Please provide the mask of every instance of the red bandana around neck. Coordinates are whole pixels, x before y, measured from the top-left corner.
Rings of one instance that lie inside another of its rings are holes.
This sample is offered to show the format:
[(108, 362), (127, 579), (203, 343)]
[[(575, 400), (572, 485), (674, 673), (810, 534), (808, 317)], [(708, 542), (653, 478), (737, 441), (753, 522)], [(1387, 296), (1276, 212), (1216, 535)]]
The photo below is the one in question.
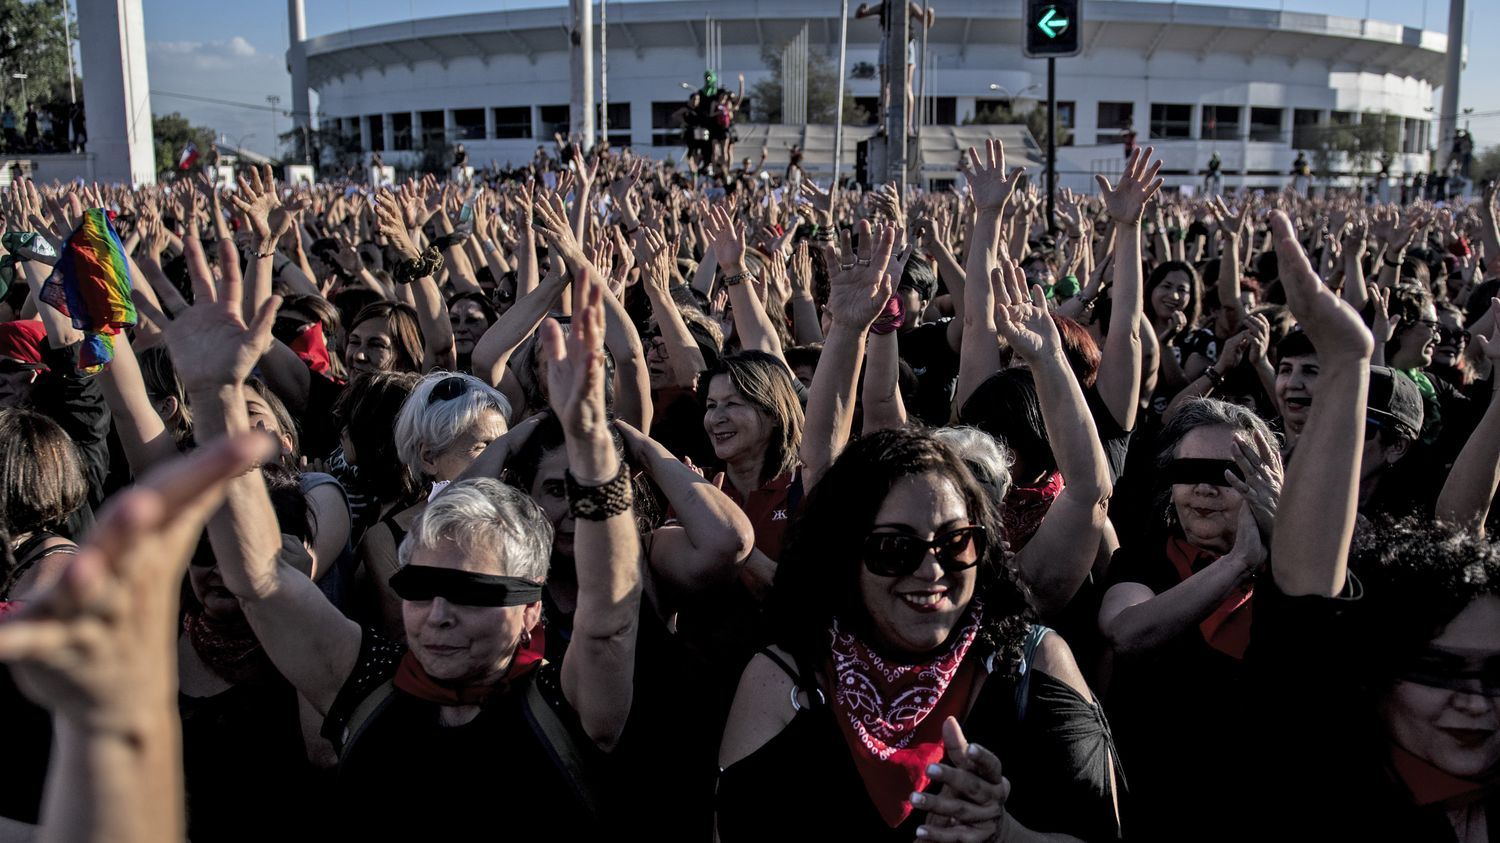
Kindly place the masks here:
[[(1243, 659), (1250, 641), (1252, 584), (1247, 584), (1236, 587), (1199, 627), (1205, 642), (1215, 649), (1237, 659)], [(1219, 557), (1193, 546), (1184, 537), (1173, 535), (1168, 538), (1166, 548), (1167, 557), (1183, 581)]]
[(330, 359), (322, 324), (318, 322), (313, 322), (288, 345), (308, 366), (311, 371), (317, 374), (326, 375), (330, 367)]
[(1397, 775), (1412, 795), (1414, 803), (1418, 806), (1441, 804), (1448, 808), (1459, 808), (1487, 798), (1500, 783), (1495, 781), (1484, 782), (1452, 775), (1443, 771), (1399, 746), (1391, 744), (1391, 758), (1393, 767)]
[(215, 675), (232, 684), (238, 685), (274, 669), (249, 625), (242, 620), (237, 623), (217, 622), (202, 611), (189, 611), (183, 615), (183, 630), (196, 653)]
[(924, 790), (930, 782), (926, 767), (943, 759), (942, 724), (949, 715), (961, 717), (968, 703), (977, 668), (965, 659), (980, 627), (981, 609), (976, 602), (950, 648), (929, 662), (917, 664), (889, 663), (855, 635), (841, 630), (836, 618), (831, 631), (831, 671), (834, 681), (832, 707), (841, 732), (851, 750), (858, 771), (872, 801), (884, 821), (894, 829), (911, 814), (910, 793)]
[(484, 704), (493, 694), (503, 694), (512, 683), (524, 677), (542, 662), (545, 649), (543, 624), (539, 622), (530, 632), (530, 642), (518, 648), (504, 677), (496, 684), (452, 683), (435, 679), (428, 675), (412, 652), (407, 650), (400, 661), (394, 681), (395, 688), (422, 700), (448, 706), (476, 706)]
[(1005, 539), (1009, 542), (1012, 553), (1018, 553), (1034, 535), (1052, 504), (1066, 485), (1060, 471), (1052, 471), (1039, 486), (1013, 486), (1005, 497), (1002, 512), (1002, 519), (1005, 530)]

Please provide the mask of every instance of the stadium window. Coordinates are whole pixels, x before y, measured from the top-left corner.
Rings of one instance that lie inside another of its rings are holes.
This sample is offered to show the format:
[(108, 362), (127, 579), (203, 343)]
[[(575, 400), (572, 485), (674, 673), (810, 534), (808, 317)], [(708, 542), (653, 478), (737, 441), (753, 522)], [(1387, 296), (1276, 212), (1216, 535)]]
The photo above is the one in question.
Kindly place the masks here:
[[(1228, 105), (1205, 105), (1202, 109), (1200, 132), (1203, 140), (1226, 140), (1239, 139), (1241, 107)], [(1155, 123), (1157, 119), (1155, 107), (1153, 105), (1153, 124), (1152, 137), (1157, 137)]]
[(866, 115), (868, 115), (864, 125), (877, 125), (878, 121), (878, 115), (880, 110), (878, 97), (852, 97), (854, 104), (863, 110)]
[(1345, 126), (1354, 125), (1355, 121), (1355, 116), (1354, 112), (1348, 111), (1330, 111), (1330, 124), (1336, 126)]
[(1122, 132), (1133, 123), (1133, 102), (1099, 102), (1097, 106), (1097, 123), (1096, 144), (1119, 143), (1123, 141)]
[(929, 118), (928, 125), (953, 125), (957, 123), (956, 97), (931, 97), (929, 101)]
[[(609, 145), (614, 148), (629, 147), (631, 143), (631, 123), (630, 104), (626, 102), (609, 102), (608, 107), (608, 137)], [(596, 125), (598, 125), (600, 110), (596, 104)]]
[(532, 137), (531, 115), (529, 107), (494, 107), (495, 139), (528, 139)]
[(370, 151), (384, 151), (384, 119), (382, 114), (373, 114), (368, 116), (370, 147)]
[(411, 112), (394, 112), (391, 116), (393, 135), (393, 149), (397, 151), (409, 151), (413, 149), (412, 125)]
[(682, 115), (686, 108), (685, 101), (675, 100), (673, 101), (653, 101), (652, 106), (652, 146), (659, 147), (684, 145)]
[(453, 112), (455, 128), (456, 140), (481, 140), (485, 138), (484, 125), (484, 111), (481, 107), (472, 109), (457, 109)]
[(1188, 104), (1175, 104), (1153, 103), (1151, 107), (1150, 132), (1148, 136), (1152, 139), (1182, 139), (1191, 137), (1191, 128), (1192, 106)]
[(1402, 147), (1402, 152), (1410, 154), (1421, 154), (1426, 152), (1428, 147), (1428, 121), (1408, 117), (1405, 121), (1405, 129)]
[(1282, 123), (1285, 109), (1265, 107), (1250, 107), (1250, 116), (1249, 139), (1253, 141), (1268, 142), (1282, 142), (1284, 138), (1282, 131)]
[(421, 135), (421, 148), (425, 148), (431, 145), (439, 146), (448, 140), (446, 130), (444, 112), (440, 110), (420, 112), (422, 128)]
[(1319, 128), (1321, 121), (1321, 112), (1315, 109), (1295, 109), (1293, 113), (1293, 128), (1292, 147), (1299, 149), (1312, 149), (1317, 147), (1320, 133)]
[(543, 138), (550, 138), (555, 134), (560, 134), (567, 138), (571, 130), (571, 122), (570, 105), (545, 105), (539, 107), (539, 118)]

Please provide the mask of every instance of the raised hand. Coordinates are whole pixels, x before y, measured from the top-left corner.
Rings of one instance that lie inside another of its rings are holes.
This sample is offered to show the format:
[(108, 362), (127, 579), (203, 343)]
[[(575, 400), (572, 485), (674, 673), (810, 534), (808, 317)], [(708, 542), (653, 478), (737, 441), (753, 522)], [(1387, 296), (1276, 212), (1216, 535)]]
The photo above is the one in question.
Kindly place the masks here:
[(1227, 482), (1240, 494), (1253, 517), (1263, 545), (1270, 545), (1283, 478), (1283, 466), (1279, 450), (1259, 432), (1251, 436), (1239, 431), (1234, 437), (1230, 454), (1244, 476), (1243, 480), (1228, 471), (1224, 472)]
[(973, 146), (967, 152), (968, 165), (963, 172), (970, 186), (971, 195), (980, 211), (998, 211), (1003, 208), (1018, 183), (1024, 168), (1015, 166), (1007, 175), (1005, 171), (1004, 143), (998, 138), (986, 140), (984, 160)]
[(709, 245), (721, 270), (739, 272), (744, 265), (746, 245), (744, 226), (737, 220), (729, 209), (722, 205), (715, 205), (710, 210), (704, 226)]
[(999, 266), (992, 270), (991, 279), (995, 303), (994, 314), (997, 331), (1016, 352), (1029, 363), (1040, 362), (1047, 354), (1060, 353), (1061, 341), (1056, 325), (1048, 309), (1040, 285), (1027, 290), (1024, 273), (1007, 256), (999, 258)]
[(184, 252), (195, 298), (191, 306), (179, 311), (170, 319), (147, 298), (137, 293), (133, 297), (137, 308), (161, 330), (174, 360), (178, 377), (186, 392), (241, 385), (273, 342), (271, 330), (282, 297), (273, 295), (261, 304), (250, 324), (243, 320), (242, 281), (238, 270), (226, 271), (217, 285), (207, 265), (200, 243), (195, 239), (184, 240)]
[(255, 168), (249, 168), (249, 179), (244, 174), (238, 177), (238, 194), (228, 194), (231, 205), (246, 217), (259, 243), (264, 243), (273, 236), (270, 218), (271, 213), (281, 205), (271, 167), (268, 163), (264, 167), (264, 176)]
[(89, 729), (130, 734), (146, 718), (176, 711), (176, 622), (183, 574), (207, 520), (223, 499), (226, 482), (269, 457), (272, 442), (264, 436), (249, 433), (205, 445), (150, 472), (106, 505), (84, 543), (57, 582), (0, 624), (0, 660), (10, 663), (20, 686), (31, 698), (64, 719)]
[[(593, 461), (576, 459), (575, 446), (604, 442), (608, 455), (600, 452), (601, 461), (607, 462), (613, 454), (604, 399), (604, 369), (603, 346), (605, 320), (603, 300), (605, 288), (585, 267), (574, 280), (574, 306), (570, 334), (565, 338), (556, 320), (548, 319), (541, 328), (542, 355), (545, 362), (549, 401), (569, 441), (570, 469), (581, 483), (595, 486), (614, 477), (612, 469), (606, 476), (584, 476), (579, 473), (590, 470), (579, 463)], [(592, 470), (606, 470), (601, 466), (592, 466)]]
[(1103, 175), (1095, 175), (1105, 207), (1111, 218), (1121, 223), (1136, 224), (1141, 221), (1146, 202), (1155, 194), (1165, 181), (1157, 176), (1163, 164), (1160, 160), (1150, 161), (1154, 148), (1148, 147), (1143, 150), (1138, 148), (1131, 155), (1117, 185), (1113, 186)]
[(833, 209), (833, 202), (837, 192), (837, 186), (832, 184), (828, 190), (821, 189), (810, 179), (804, 179), (801, 183), (800, 194), (813, 209), (819, 225), (828, 225), (832, 223)]
[(1337, 298), (1316, 275), (1300, 243), (1291, 221), (1283, 211), (1272, 211), (1270, 221), (1279, 268), (1279, 276), (1286, 294), (1288, 308), (1300, 323), (1319, 352), (1319, 356), (1368, 358), (1373, 348), (1373, 340), (1359, 315), (1346, 303)]
[(894, 248), (896, 230), (886, 225), (872, 231), (868, 221), (861, 221), (858, 232), (860, 247), (857, 251), (850, 248), (847, 235), (842, 238), (842, 253), (825, 244), (823, 251), (829, 275), (830, 292), (827, 309), (836, 324), (867, 330), (884, 309), (894, 290), (894, 281), (887, 271)]
[(406, 223), (408, 217), (403, 211), (402, 206), (391, 192), (383, 189), (376, 196), (375, 212), (377, 231), (388, 239), (396, 250), (409, 260), (414, 260), (420, 258), (421, 253), (412, 241)]

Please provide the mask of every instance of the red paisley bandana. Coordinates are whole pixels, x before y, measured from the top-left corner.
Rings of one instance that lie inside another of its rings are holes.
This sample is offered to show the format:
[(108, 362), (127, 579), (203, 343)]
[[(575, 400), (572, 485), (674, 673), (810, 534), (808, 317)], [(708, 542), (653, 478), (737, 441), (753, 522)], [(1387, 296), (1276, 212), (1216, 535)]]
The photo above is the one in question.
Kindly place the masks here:
[(1060, 471), (1054, 471), (1037, 487), (1013, 486), (1005, 498), (1002, 516), (1006, 539), (1010, 544), (1011, 553), (1019, 553), (1034, 535), (1052, 504), (1066, 485)]
[(831, 673), (835, 681), (832, 704), (836, 718), (871, 800), (886, 823), (894, 829), (911, 814), (910, 793), (924, 790), (930, 782), (926, 767), (943, 759), (942, 724), (949, 716), (961, 716), (967, 706), (977, 668), (964, 660), (979, 630), (981, 610), (977, 602), (949, 649), (930, 662), (918, 664), (893, 663), (886, 661), (855, 635), (841, 631), (836, 618), (832, 629)]
[(409, 649), (405, 652), (398, 666), (394, 682), (395, 687), (422, 700), (448, 706), (478, 706), (486, 702), (492, 694), (503, 694), (512, 683), (528, 674), (543, 661), (545, 646), (543, 624), (539, 623), (530, 630), (530, 642), (518, 648), (504, 677), (496, 684), (452, 683), (440, 681), (429, 676)]

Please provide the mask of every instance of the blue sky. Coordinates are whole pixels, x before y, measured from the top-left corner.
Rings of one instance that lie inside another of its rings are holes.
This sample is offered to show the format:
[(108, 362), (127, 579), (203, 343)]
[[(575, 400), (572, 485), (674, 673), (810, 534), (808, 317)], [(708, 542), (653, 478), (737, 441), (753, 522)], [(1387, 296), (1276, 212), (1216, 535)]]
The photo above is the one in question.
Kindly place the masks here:
[[(270, 152), (274, 130), (285, 131), (290, 120), (266, 107), (266, 96), (280, 96), (280, 109), (290, 108), (290, 86), (283, 59), (288, 40), (285, 4), (279, 0), (260, 0), (254, 3), (205, 3), (188, 0), (143, 0), (154, 113), (180, 112), (195, 123), (218, 129), (228, 140), (262, 152)], [(379, 23), (450, 14), (565, 5), (563, 0), (342, 0), (305, 0), (309, 36)], [(1500, 84), (1500, 52), (1487, 47), (1500, 32), (1500, 1), (1468, 0), (1469, 60), (1461, 81), (1461, 106), (1474, 108), (1472, 130), (1480, 147), (1500, 144)], [(1372, 18), (1443, 31), (1447, 29), (1448, 2), (1439, 0), (1199, 0), (1200, 4), (1283, 9)], [(192, 100), (181, 95), (262, 106), (259, 110)], [(941, 11), (943, 0), (933, 0), (934, 9)], [(835, 0), (821, 0), (832, 8)]]

